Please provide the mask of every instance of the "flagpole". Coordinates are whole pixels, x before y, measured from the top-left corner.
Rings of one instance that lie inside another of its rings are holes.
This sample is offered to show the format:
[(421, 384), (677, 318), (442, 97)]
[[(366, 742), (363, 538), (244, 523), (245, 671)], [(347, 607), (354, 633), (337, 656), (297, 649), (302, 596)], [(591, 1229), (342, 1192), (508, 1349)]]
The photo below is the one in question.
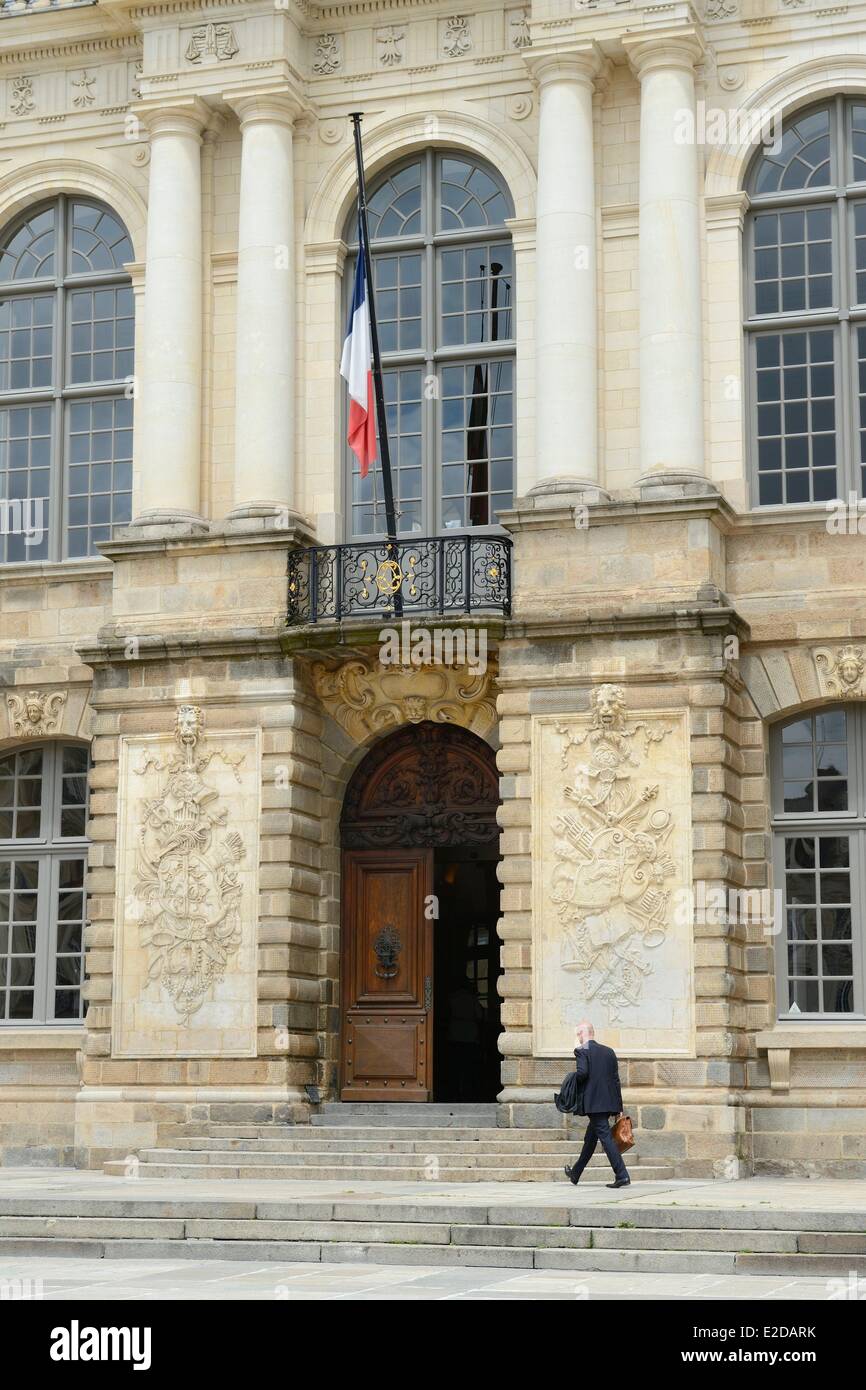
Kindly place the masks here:
[[(375, 300), (369, 244), (366, 193), (360, 123), (363, 112), (349, 113), (353, 126), (357, 168), (360, 243), (359, 252), (364, 257), (373, 362), (372, 366), (384, 494), (388, 547), (395, 559), (397, 533), (382, 373), (375, 306)], [(400, 606), (400, 592), (395, 595), (395, 608)]]

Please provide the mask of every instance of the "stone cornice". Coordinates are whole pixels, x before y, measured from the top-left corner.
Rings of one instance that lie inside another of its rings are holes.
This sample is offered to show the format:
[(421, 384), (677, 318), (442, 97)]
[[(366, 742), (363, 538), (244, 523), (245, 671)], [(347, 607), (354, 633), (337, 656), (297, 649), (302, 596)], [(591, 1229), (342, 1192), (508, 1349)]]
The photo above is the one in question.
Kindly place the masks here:
[[(131, 60), (140, 58), (142, 49), (141, 36), (133, 35), (94, 36), (66, 41), (58, 39), (26, 47), (15, 47), (5, 46), (0, 53), (0, 70), (31, 66), (55, 59), (63, 61), (103, 56)], [(1, 29), (0, 36), (6, 37)], [(30, 31), (28, 41), (33, 37)]]
[[(743, 643), (749, 641), (751, 629), (747, 623), (730, 604), (706, 606), (684, 596), (682, 600), (620, 609), (594, 607), (584, 609), (586, 615), (583, 619), (533, 618), (512, 621), (507, 625), (506, 640), (561, 640), (572, 643), (579, 637), (640, 637), (673, 631), (736, 632)], [(525, 683), (523, 674), (510, 678), (500, 673), (499, 684), (504, 688)], [(551, 667), (539, 684), (561, 684), (561, 675)], [(671, 672), (666, 675), (659, 674), (658, 679), (683, 679), (681, 672)], [(616, 675), (617, 682), (629, 683), (629, 675)], [(593, 684), (596, 678), (587, 677), (584, 683)], [(644, 676), (634, 676), (635, 681), (643, 680)], [(693, 679), (695, 674), (689, 671), (688, 678)]]
[[(737, 524), (737, 515), (721, 493), (710, 493), (704, 496), (691, 496), (653, 501), (625, 498), (592, 505), (589, 514), (589, 522), (592, 527), (603, 525), (617, 525), (632, 519), (642, 522), (653, 520), (694, 519), (712, 517), (714, 523), (726, 534)], [(525, 530), (559, 529), (569, 523), (574, 524), (574, 506), (570, 504), (536, 507), (526, 504), (526, 499), (517, 498), (511, 511), (500, 513), (501, 524), (511, 533), (517, 534)]]

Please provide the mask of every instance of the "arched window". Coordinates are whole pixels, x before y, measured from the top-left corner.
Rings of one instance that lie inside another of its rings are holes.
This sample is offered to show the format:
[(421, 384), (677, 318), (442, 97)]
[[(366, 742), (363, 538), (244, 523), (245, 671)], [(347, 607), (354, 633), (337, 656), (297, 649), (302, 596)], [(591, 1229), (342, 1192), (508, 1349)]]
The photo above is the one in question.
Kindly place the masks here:
[(753, 164), (747, 186), (751, 201), (747, 233), (747, 283), (746, 328), (751, 388), (751, 429), (755, 504), (764, 505), (822, 502), (862, 491), (866, 469), (866, 103), (840, 98), (795, 116), (786, 123), (779, 145), (764, 150)]
[(775, 887), (782, 894), (784, 927), (777, 937), (777, 1000), (780, 1017), (866, 1015), (866, 934), (863, 927), (866, 904), (866, 705), (852, 704), (800, 714), (776, 727), (773, 732), (773, 804)]
[(0, 561), (71, 559), (96, 553), (96, 543), (110, 538), (130, 520), (132, 489), (132, 401), (127, 382), (133, 371), (134, 308), (130, 278), (123, 268), (134, 253), (121, 222), (103, 206), (81, 198), (63, 196), (28, 212), (0, 236)]
[[(398, 529), (403, 533), (436, 534), (444, 530), (495, 525), (497, 512), (512, 505), (514, 462), (514, 293), (513, 248), (504, 221), (514, 213), (506, 189), (496, 174), (468, 156), (429, 151), (394, 168), (371, 186), (368, 196), (370, 238)], [(348, 454), (347, 530), (358, 539), (385, 532), (381, 470), (377, 467), (362, 481), (352, 454)], [(357, 243), (357, 213), (346, 227), (350, 253), (346, 281), (351, 287)]]
[(0, 1024), (71, 1021), (82, 1018), (81, 986), (83, 979), (84, 947), (88, 749), (82, 745), (48, 744), (17, 748), (0, 756)]

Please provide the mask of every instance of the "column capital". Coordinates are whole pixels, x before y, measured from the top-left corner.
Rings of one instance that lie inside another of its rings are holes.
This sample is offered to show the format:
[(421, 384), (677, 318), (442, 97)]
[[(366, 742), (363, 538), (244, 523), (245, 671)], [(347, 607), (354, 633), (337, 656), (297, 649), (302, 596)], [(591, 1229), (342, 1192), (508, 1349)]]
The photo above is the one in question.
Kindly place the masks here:
[(205, 129), (213, 119), (213, 110), (198, 96), (183, 97), (175, 96), (167, 99), (147, 98), (134, 104), (129, 110), (144, 124), (152, 138), (165, 133), (192, 135), (200, 139)]
[(693, 73), (696, 66), (703, 61), (706, 54), (706, 46), (696, 27), (690, 25), (669, 29), (650, 35), (625, 35), (622, 40), (622, 47), (635, 74), (642, 80), (647, 73), (662, 70), (686, 70)]
[(223, 99), (238, 117), (242, 129), (252, 124), (263, 122), (282, 125), (291, 128), (303, 110), (303, 103), (287, 91), (257, 90), (235, 90), (223, 92)]
[(524, 55), (524, 61), (541, 89), (555, 82), (576, 82), (592, 88), (604, 65), (604, 56), (597, 44), (591, 41), (566, 51), (561, 50)]

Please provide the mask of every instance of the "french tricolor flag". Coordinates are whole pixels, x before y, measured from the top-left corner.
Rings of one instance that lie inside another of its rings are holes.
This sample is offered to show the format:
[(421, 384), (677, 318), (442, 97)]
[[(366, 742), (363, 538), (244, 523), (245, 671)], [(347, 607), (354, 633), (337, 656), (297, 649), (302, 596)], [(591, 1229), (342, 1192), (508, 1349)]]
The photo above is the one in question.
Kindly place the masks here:
[(359, 461), (361, 478), (365, 478), (377, 454), (372, 369), (372, 343), (367, 282), (362, 232), (359, 246), (352, 299), (346, 336), (341, 357), (340, 374), (347, 381), (350, 400), (348, 430), (348, 442)]

